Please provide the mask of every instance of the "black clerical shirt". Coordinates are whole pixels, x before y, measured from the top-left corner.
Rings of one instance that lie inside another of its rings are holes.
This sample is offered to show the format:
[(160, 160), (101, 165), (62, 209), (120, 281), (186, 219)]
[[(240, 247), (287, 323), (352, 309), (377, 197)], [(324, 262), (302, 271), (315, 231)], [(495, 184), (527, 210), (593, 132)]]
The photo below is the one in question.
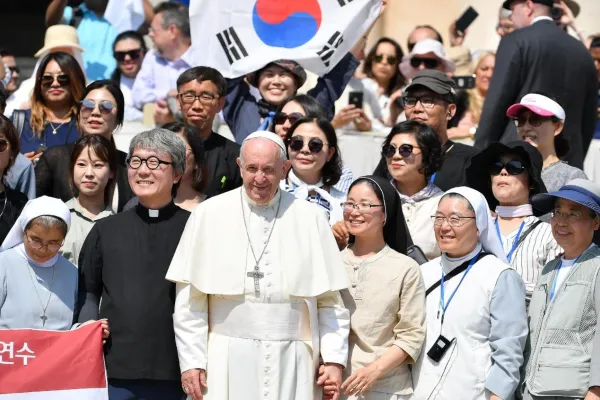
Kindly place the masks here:
[[(76, 321), (81, 322), (103, 318), (108, 319), (111, 335), (105, 347), (108, 378), (125, 379), (180, 380), (180, 372), (175, 342), (172, 316), (175, 299), (175, 284), (164, 279), (190, 213), (171, 203), (158, 211), (158, 216), (152, 216), (156, 211), (148, 209), (138, 204), (135, 208), (98, 221), (92, 229), (83, 246), (79, 260), (79, 299), (75, 315)], [(98, 312), (101, 297), (101, 306)]]
[(242, 181), (239, 169), (236, 160), (240, 153), (240, 145), (225, 138), (214, 132), (203, 142), (206, 155), (206, 164), (209, 176), (209, 181), (204, 193), (210, 198), (217, 195), (242, 186)]

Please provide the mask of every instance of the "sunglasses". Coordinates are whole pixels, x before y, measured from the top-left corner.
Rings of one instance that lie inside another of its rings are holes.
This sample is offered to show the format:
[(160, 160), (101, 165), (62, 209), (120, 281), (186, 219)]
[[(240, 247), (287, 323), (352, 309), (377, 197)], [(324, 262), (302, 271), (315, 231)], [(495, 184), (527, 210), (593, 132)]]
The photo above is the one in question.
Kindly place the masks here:
[(100, 113), (106, 115), (110, 114), (116, 106), (108, 100), (104, 100), (97, 103), (93, 100), (89, 99), (84, 100), (80, 101), (81, 109), (81, 114), (85, 116), (85, 115), (89, 116), (96, 107), (98, 105)]
[(140, 58), (141, 56), (141, 49), (133, 49), (135, 50), (123, 51), (115, 51), (114, 53), (114, 57), (118, 62), (122, 62), (125, 61), (126, 56), (129, 56), (132, 60), (136, 60)]
[(512, 160), (505, 163), (499, 161), (494, 163), (490, 165), (489, 169), (489, 173), (494, 176), (501, 175), (502, 170), (506, 170), (508, 174), (513, 176), (521, 174), (526, 169), (522, 162), (516, 160)]
[(305, 116), (296, 112), (288, 114), (284, 113), (279, 113), (275, 115), (274, 120), (275, 125), (282, 125), (287, 121), (285, 120), (289, 120), (290, 124), (293, 124), (301, 118)]
[(410, 63), (413, 68), (417, 68), (421, 66), (422, 65), (424, 65), (426, 69), (432, 69), (436, 68), (441, 64), (440, 60), (434, 59), (429, 59), (423, 58), (413, 57), (410, 62)]
[(8, 149), (9, 142), (5, 139), (1, 138), (3, 139), (0, 139), (0, 153), (2, 153)]
[(543, 123), (552, 119), (552, 117), (547, 117), (532, 113), (529, 117), (523, 116), (521, 116), (513, 118), (514, 122), (517, 127), (523, 127), (528, 121), (531, 126), (535, 127), (539, 127)]
[(392, 65), (397, 63), (397, 58), (398, 57), (394, 56), (375, 55), (374, 60), (377, 63), (382, 63), (383, 60), (386, 59), (388, 64)]
[(59, 74), (55, 75), (43, 75), (40, 79), (41, 82), (43, 86), (48, 86), (52, 85), (55, 79), (61, 87), (68, 86), (70, 82), (70, 79), (68, 75), (64, 74)]
[[(310, 152), (316, 154), (320, 152), (327, 143), (324, 143), (321, 139), (317, 138), (311, 138), (308, 142), (308, 148)], [(293, 136), (289, 141), (289, 148), (294, 151), (298, 152), (302, 150), (304, 146), (304, 138), (300, 136)]]
[(12, 72), (20, 73), (20, 68), (17, 66), (9, 66), (8, 69)]
[(397, 148), (392, 144), (382, 147), (382, 154), (387, 158), (391, 158), (397, 153), (404, 158), (408, 158), (413, 154), (417, 155), (421, 153), (413, 153), (415, 146), (408, 144), (402, 144)]

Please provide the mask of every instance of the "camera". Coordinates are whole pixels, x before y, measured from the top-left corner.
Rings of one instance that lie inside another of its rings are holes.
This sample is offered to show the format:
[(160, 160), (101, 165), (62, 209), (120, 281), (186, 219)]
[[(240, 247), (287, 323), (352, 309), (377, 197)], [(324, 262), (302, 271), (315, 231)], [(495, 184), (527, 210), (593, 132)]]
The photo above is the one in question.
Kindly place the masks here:
[(552, 19), (556, 22), (559, 22), (563, 14), (563, 10), (559, 7), (552, 7), (551, 11), (551, 15)]

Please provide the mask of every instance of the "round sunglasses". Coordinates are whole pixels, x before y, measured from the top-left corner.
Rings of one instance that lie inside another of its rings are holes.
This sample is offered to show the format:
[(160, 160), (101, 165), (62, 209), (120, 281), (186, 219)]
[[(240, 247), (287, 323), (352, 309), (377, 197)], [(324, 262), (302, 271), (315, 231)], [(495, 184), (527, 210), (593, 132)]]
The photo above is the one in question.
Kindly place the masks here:
[(383, 60), (386, 59), (388, 64), (391, 65), (392, 65), (396, 64), (398, 59), (397, 58), (396, 56), (392, 56), (388, 55), (386, 56), (379, 54), (381, 55), (375, 55), (374, 57), (374, 61), (377, 63), (382, 63)]
[(421, 153), (413, 153), (415, 146), (408, 144), (402, 144), (397, 148), (392, 144), (382, 147), (382, 154), (387, 158), (392, 158), (397, 153), (404, 158), (409, 158), (412, 154), (417, 155)]
[(52, 85), (55, 79), (61, 87), (68, 86), (70, 83), (70, 79), (68, 75), (64, 74), (50, 75), (52, 74), (45, 74), (47, 75), (43, 75), (40, 79), (42, 85), (44, 86), (48, 86)]
[(432, 69), (436, 68), (441, 64), (440, 60), (423, 58), (413, 57), (410, 62), (411, 66), (414, 68), (418, 68), (422, 65), (424, 65), (426, 69)]
[(104, 100), (97, 103), (93, 100), (89, 99), (84, 100), (80, 101), (81, 109), (81, 114), (85, 116), (89, 116), (95, 108), (97, 104), (101, 114), (106, 115), (110, 114), (116, 106), (111, 102), (107, 100)]
[(507, 174), (515, 176), (521, 174), (526, 169), (522, 162), (516, 160), (512, 160), (505, 163), (498, 161), (490, 165), (489, 170), (490, 175), (496, 176), (501, 174), (502, 170), (506, 170)]
[(275, 125), (282, 125), (287, 121), (285, 120), (289, 120), (290, 124), (293, 124), (301, 118), (305, 116), (301, 114), (295, 112), (290, 114), (282, 113), (277, 113), (274, 117), (274, 121)]
[(8, 140), (4, 139), (5, 138), (0, 138), (0, 153), (2, 153), (8, 149), (9, 144)]
[[(311, 138), (308, 142), (308, 148), (310, 152), (316, 154), (322, 151), (323, 147), (328, 144), (323, 142), (320, 138)], [(289, 139), (289, 148), (294, 151), (297, 152), (301, 151), (304, 147), (304, 138), (300, 136), (295, 136)]]

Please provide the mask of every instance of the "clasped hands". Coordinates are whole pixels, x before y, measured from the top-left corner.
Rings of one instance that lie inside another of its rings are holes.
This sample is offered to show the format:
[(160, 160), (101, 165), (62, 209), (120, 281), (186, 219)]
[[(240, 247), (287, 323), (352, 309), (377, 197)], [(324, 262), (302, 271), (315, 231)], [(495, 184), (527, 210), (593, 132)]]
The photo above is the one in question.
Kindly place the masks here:
[(339, 366), (339, 380), (336, 379), (338, 375), (332, 375), (330, 371), (327, 369), (327, 365), (319, 367), (319, 377), (317, 383), (319, 386), (323, 386), (323, 400), (339, 400), (342, 390), (347, 397), (353, 395), (358, 396), (368, 392), (373, 385), (382, 375), (382, 371), (376, 364), (372, 364), (364, 368), (360, 369), (355, 372), (342, 383), (342, 375), (341, 366)]

